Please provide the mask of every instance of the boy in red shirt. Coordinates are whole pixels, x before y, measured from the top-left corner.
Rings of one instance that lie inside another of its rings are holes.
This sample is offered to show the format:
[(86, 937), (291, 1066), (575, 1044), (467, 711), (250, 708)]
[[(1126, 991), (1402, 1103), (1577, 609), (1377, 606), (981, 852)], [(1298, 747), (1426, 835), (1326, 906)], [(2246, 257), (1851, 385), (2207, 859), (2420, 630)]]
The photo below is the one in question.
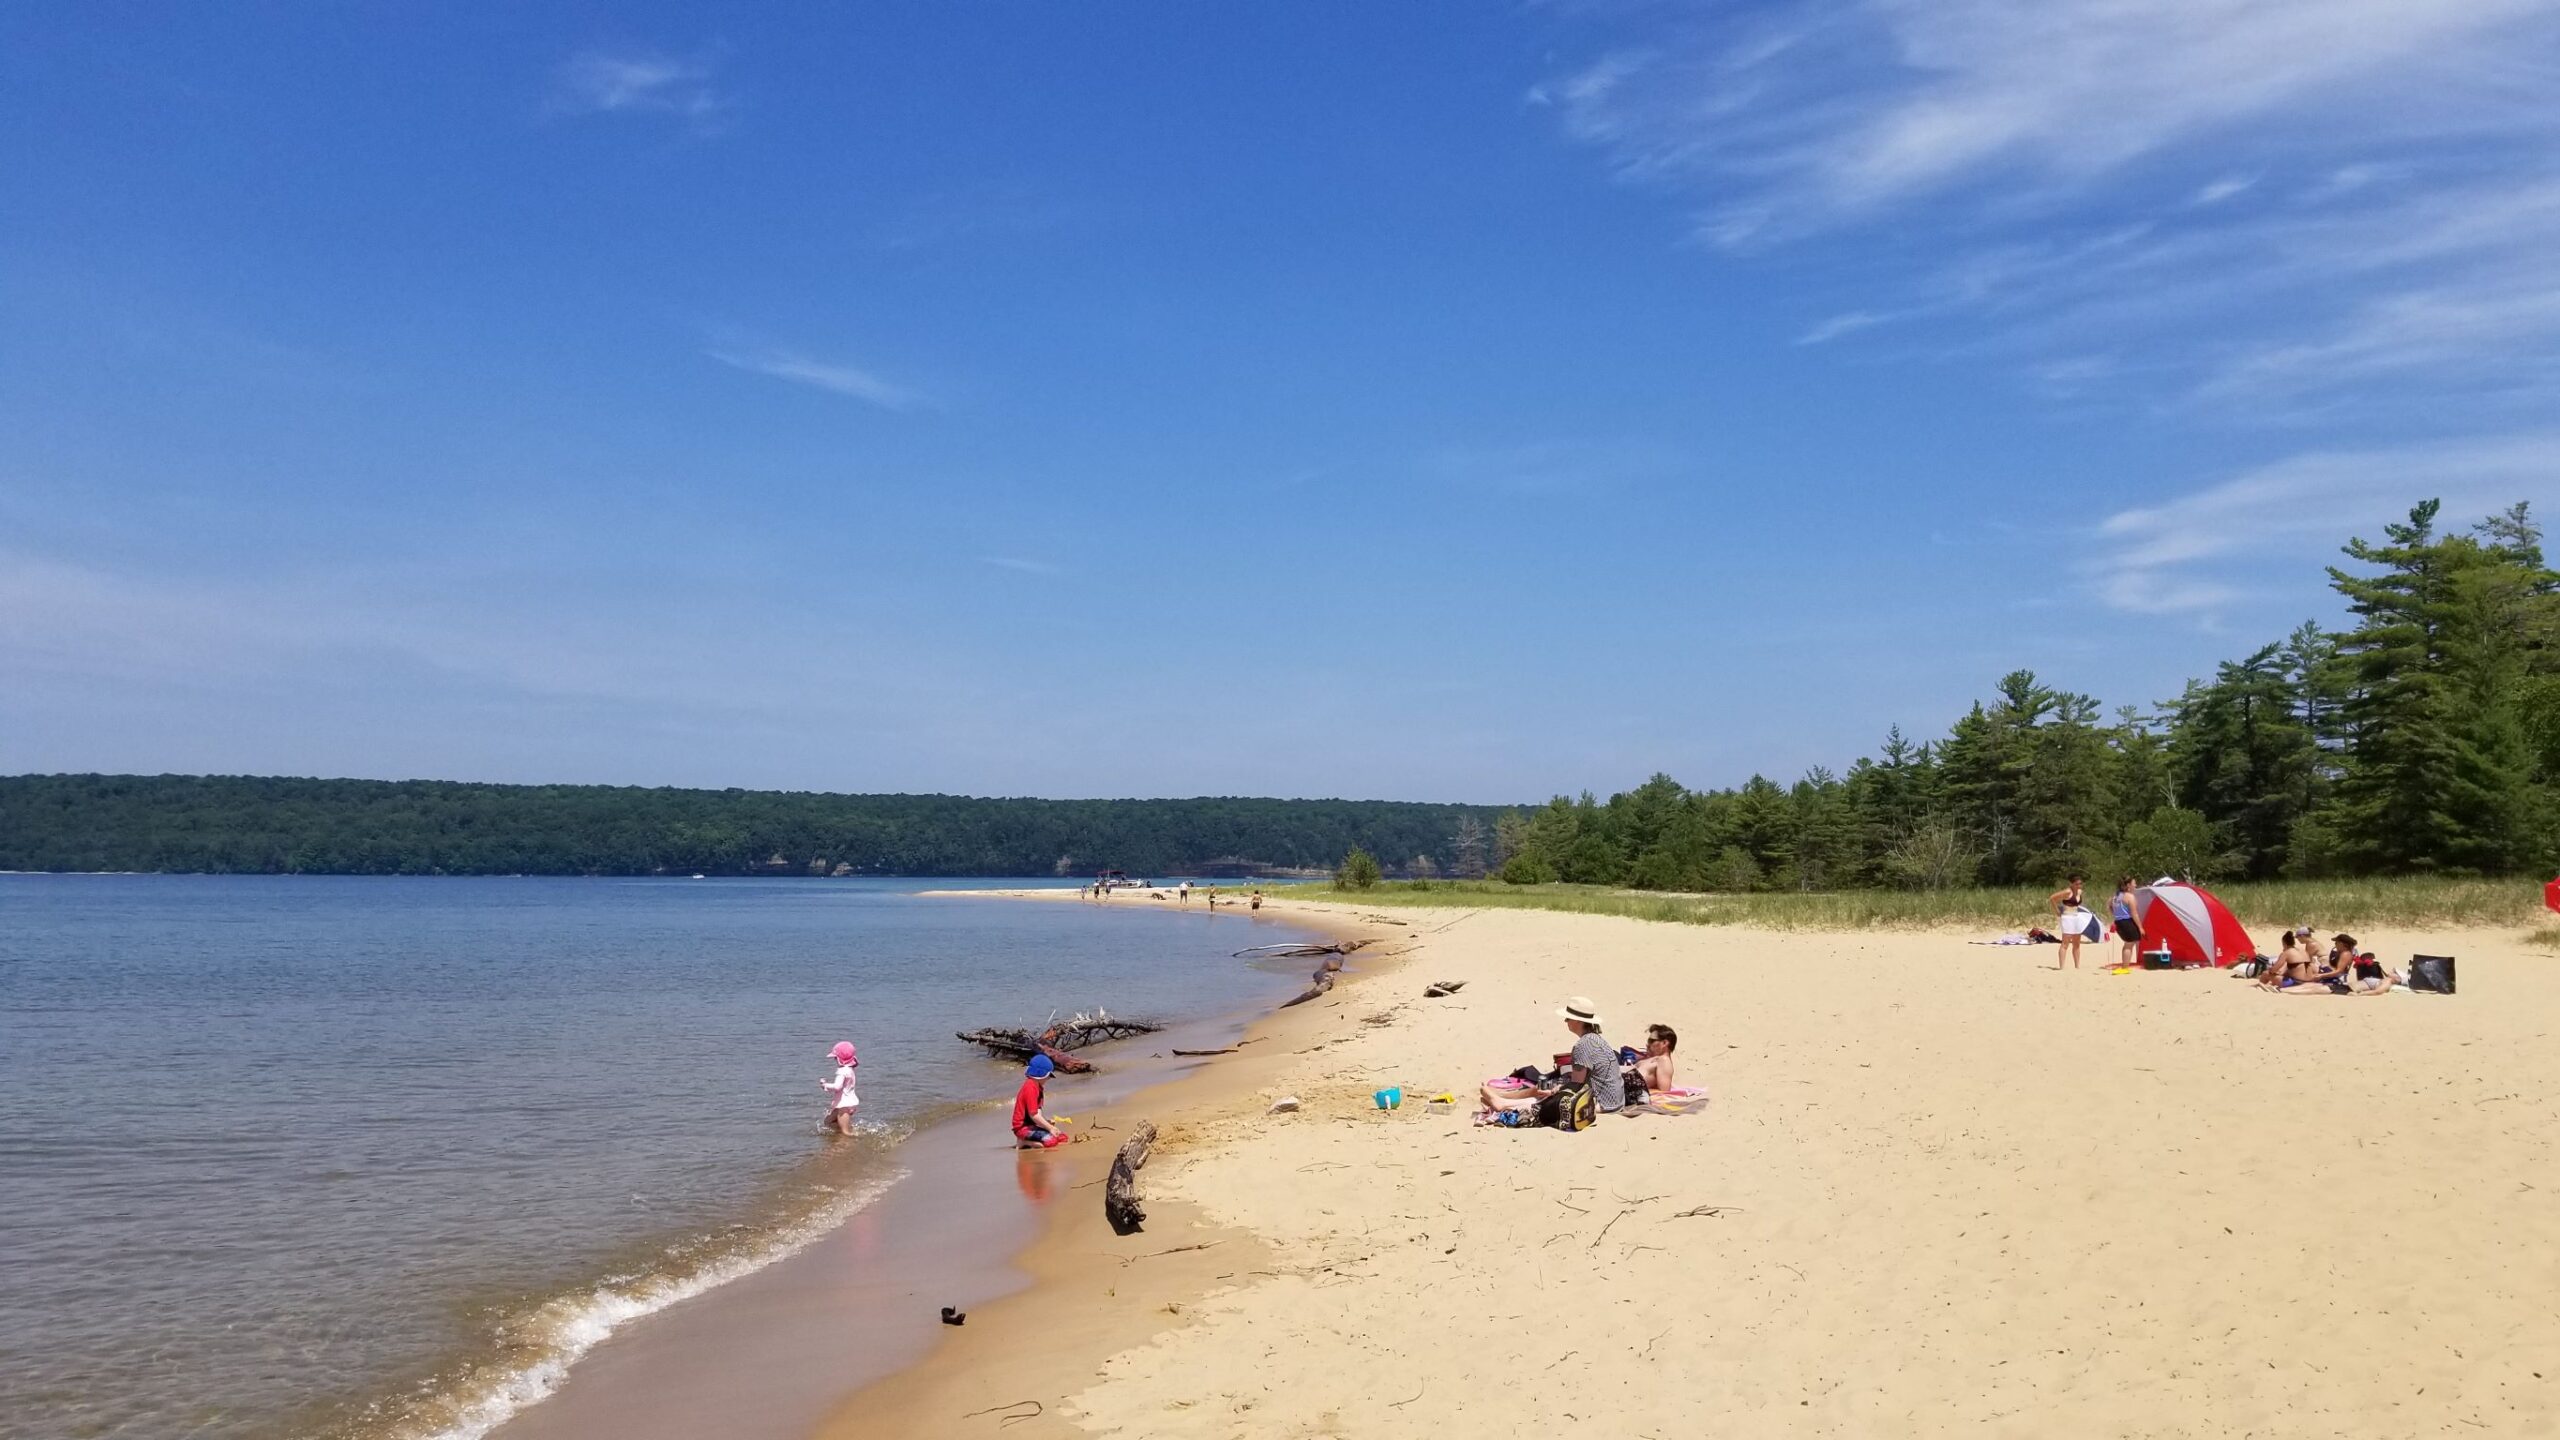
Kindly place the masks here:
[(1063, 1133), (1064, 1123), (1044, 1115), (1045, 1081), (1054, 1071), (1053, 1063), (1045, 1054), (1032, 1058), (1026, 1069), (1026, 1078), (1018, 1090), (1012, 1106), (1011, 1126), (1019, 1148), (1051, 1148), (1066, 1143), (1069, 1137)]

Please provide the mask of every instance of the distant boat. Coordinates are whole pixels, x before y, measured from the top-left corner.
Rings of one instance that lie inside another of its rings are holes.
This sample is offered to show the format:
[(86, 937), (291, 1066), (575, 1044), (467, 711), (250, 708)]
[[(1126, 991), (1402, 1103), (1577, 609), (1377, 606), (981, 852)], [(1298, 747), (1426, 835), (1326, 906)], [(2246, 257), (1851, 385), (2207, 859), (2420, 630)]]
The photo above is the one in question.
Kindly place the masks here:
[(706, 878), (705, 874), (697, 872), (691, 875), (690, 879), (697, 880), (701, 880)]

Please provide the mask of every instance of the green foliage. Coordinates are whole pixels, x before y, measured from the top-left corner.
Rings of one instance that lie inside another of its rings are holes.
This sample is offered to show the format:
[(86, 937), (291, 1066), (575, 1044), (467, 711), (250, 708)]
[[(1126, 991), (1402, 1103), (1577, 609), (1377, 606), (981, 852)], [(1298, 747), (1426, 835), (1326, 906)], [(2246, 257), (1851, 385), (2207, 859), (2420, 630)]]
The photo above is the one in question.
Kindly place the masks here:
[(1115, 866), (1139, 875), (1196, 872), (1221, 860), (1321, 874), (1353, 847), (1375, 855), (1424, 855), (1443, 849), (1462, 818), (1491, 823), (1492, 807), (1255, 799), (1059, 801), (914, 795), (855, 796), (802, 793), (226, 777), (120, 776), (0, 776), (0, 869), (383, 874), (814, 874), (980, 875), (1077, 875)]
[[(1907, 891), (1876, 890), (1715, 895), (1675, 895), (1570, 885), (1517, 886), (1490, 882), (1436, 882), (1426, 889), (1393, 880), (1359, 893), (1306, 885), (1287, 892), (1294, 898), (1347, 900), (1367, 906), (1406, 905), (1454, 908), (1522, 908), (1620, 916), (1653, 921), (1795, 930), (2021, 930), (2048, 917), (2045, 886)], [(2262, 942), (2286, 925), (2304, 920), (2324, 929), (2348, 929), (2388, 950), (2391, 942), (2368, 933), (2393, 927), (2514, 926), (2521, 929), (2551, 918), (2541, 906), (2538, 884), (2517, 880), (2404, 877), (2326, 882), (2236, 881), (2215, 890)], [(2560, 927), (2546, 927), (2529, 938), (2560, 945)]]
[[(1377, 887), (1382, 879), (1382, 872), (1376, 859), (1365, 850), (1356, 847), (1349, 851), (1342, 862), (1334, 871), (1334, 884), (1339, 889), (1354, 891), (1368, 891)], [(1419, 882), (1427, 887), (1429, 881)]]

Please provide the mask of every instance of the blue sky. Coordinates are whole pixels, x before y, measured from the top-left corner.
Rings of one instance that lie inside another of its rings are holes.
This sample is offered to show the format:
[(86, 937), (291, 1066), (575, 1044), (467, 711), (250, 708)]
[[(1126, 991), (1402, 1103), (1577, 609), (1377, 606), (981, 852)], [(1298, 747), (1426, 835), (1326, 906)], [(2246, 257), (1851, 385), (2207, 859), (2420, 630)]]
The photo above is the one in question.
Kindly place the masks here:
[(1848, 762), (1895, 724), (1932, 736), (2009, 668), (2137, 705), (2333, 606), (2321, 570), (2342, 540), (2437, 494), (2459, 514), (2560, 493), (2560, 13), (2541, 0), (1871, 0), (1818, 4), (855, 6), (722, 14), (676, 5), (23, 6), (0, 18), (0, 770), (166, 770), (1062, 795), (1240, 793), (1513, 801), (1670, 773), (1701, 786)]

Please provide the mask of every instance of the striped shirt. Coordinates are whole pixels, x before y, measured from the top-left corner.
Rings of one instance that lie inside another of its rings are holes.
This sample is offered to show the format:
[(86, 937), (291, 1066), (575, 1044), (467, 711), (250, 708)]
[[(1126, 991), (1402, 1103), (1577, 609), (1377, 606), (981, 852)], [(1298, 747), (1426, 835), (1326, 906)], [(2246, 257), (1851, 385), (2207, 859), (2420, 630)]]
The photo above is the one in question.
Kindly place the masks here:
[(1616, 1051), (1594, 1030), (1578, 1036), (1572, 1051), (1572, 1063), (1586, 1069), (1598, 1111), (1612, 1114), (1623, 1109), (1624, 1097), (1620, 1063)]

